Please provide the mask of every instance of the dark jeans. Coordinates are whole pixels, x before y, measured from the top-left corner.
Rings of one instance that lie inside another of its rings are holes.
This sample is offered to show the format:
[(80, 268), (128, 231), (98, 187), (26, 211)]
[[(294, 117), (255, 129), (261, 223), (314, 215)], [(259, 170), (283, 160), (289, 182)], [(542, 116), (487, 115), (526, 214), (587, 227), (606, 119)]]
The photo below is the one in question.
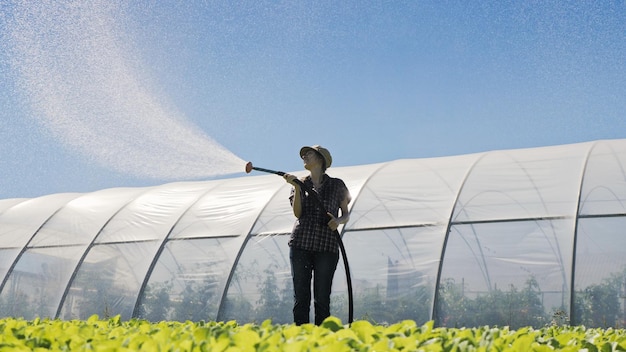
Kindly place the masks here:
[(303, 250), (295, 248), (290, 248), (291, 271), (293, 280), (294, 290), (294, 305), (293, 309), (294, 323), (298, 325), (309, 323), (309, 316), (311, 297), (311, 280), (313, 276), (313, 285), (315, 316), (315, 324), (320, 325), (324, 319), (330, 316), (330, 299), (331, 289), (334, 273), (336, 269), (339, 257), (339, 253), (327, 252), (319, 252)]

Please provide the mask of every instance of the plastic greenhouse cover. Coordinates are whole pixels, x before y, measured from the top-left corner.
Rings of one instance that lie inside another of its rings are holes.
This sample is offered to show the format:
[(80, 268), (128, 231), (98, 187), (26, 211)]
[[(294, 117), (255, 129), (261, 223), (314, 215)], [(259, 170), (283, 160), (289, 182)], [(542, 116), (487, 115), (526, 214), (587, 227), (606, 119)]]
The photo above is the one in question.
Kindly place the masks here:
[[(575, 286), (581, 288), (605, 278), (625, 264), (621, 241), (626, 213), (626, 140), (608, 140), (562, 146), (497, 151), (449, 157), (399, 160), (378, 164), (330, 168), (329, 175), (343, 179), (351, 192), (350, 220), (342, 231), (358, 293), (382, 287), (390, 297), (408, 287), (428, 287), (431, 303), (435, 297), (435, 283), (449, 278), (463, 284), (469, 295), (509, 286), (522, 287), (529, 276), (535, 277), (551, 305), (567, 304), (573, 277)], [(173, 284), (172, 298), (182, 295), (190, 285), (209, 284), (217, 304), (222, 301), (224, 292), (250, 299), (258, 296), (258, 282), (237, 283), (237, 270), (275, 268), (278, 279), (289, 277), (286, 240), (295, 219), (287, 201), (291, 187), (276, 175), (266, 175), (200, 182), (181, 182), (142, 188), (117, 188), (82, 194), (57, 194), (31, 199), (0, 200), (0, 276), (4, 278), (1, 300), (13, 290), (35, 302), (37, 289), (50, 297), (40, 314), (74, 317), (85, 313), (81, 307), (95, 306), (93, 284), (105, 285), (109, 308), (128, 317), (134, 314), (142, 289), (149, 285)], [(338, 269), (333, 290), (346, 291), (342, 269)], [(217, 318), (217, 306), (212, 306), (210, 316)], [(302, 177), (307, 171), (292, 172)]]
[(66, 204), (51, 218), (44, 224), (34, 237), (28, 247), (86, 245), (90, 244), (109, 220), (125, 205), (144, 190), (137, 188), (113, 188), (85, 194), (72, 200)]
[(615, 214), (626, 214), (626, 147), (623, 143), (606, 141), (597, 143), (591, 151), (586, 167), (581, 195), (580, 215)]
[(70, 201), (81, 195), (77, 193), (64, 193), (62, 194), (55, 194), (23, 201), (12, 207), (7, 209), (0, 214), (0, 248), (10, 248), (12, 247), (21, 248), (28, 243), (39, 228), (47, 221), (62, 207)]
[[(626, 150), (624, 140), (592, 142), (561, 146), (489, 152), (451, 157), (400, 160), (364, 166), (330, 168), (328, 174), (345, 180), (354, 198), (350, 205), (351, 219), (346, 226), (346, 231), (409, 226), (430, 226), (437, 224), (494, 221), (518, 219), (575, 217), (580, 196), (580, 215), (626, 212), (626, 180), (624, 173)], [(96, 243), (158, 240), (169, 238), (196, 238), (281, 233), (290, 233), (293, 222), (287, 198), (291, 187), (274, 174), (204, 182), (184, 182), (137, 189), (120, 188), (84, 194), (59, 194), (27, 200), (4, 200), (0, 202), (6, 209), (0, 213), (0, 248), (22, 247), (38, 231), (30, 246), (87, 244), (95, 238)]]
[(474, 154), (455, 158), (454, 163), (448, 158), (439, 158), (404, 160), (393, 161), (379, 166), (370, 176), (355, 202), (351, 212), (350, 222), (346, 226), (346, 230), (393, 227), (429, 225), (447, 223), (451, 214), (456, 196), (467, 170), (478, 156)]
[(137, 241), (162, 240), (168, 235), (172, 227), (188, 207), (196, 200), (198, 196), (207, 186), (201, 183), (176, 183), (151, 188), (140, 194), (113, 216), (107, 225), (96, 239), (96, 243), (109, 243)]
[(514, 151), (497, 151), (483, 154), (472, 168), (460, 191), (453, 218), (454, 222), (499, 220), (503, 219), (575, 216), (580, 185), (586, 153), (590, 145), (579, 144), (579, 145), (544, 148), (523, 149)]
[(28, 200), (28, 198), (15, 198), (11, 199), (1, 199), (0, 202), (0, 213), (1, 213), (7, 209), (8, 209), (21, 202)]
[(180, 219), (172, 231), (170, 238), (188, 238), (234, 236), (246, 236), (266, 204), (279, 187), (285, 184), (284, 180), (276, 176), (253, 176), (224, 181), (199, 198)]

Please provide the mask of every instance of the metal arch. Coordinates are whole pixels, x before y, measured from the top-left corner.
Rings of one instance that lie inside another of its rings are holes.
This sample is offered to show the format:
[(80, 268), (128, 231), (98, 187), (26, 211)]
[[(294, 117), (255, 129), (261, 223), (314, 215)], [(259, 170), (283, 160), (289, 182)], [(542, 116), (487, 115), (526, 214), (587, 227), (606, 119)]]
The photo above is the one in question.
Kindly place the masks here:
[[(503, 222), (526, 221), (530, 218), (519, 218), (517, 219), (510, 219), (506, 221), (496, 220), (465, 221), (455, 222), (453, 223), (456, 224), (470, 225), (472, 228), (472, 232), (479, 246), (480, 254), (483, 259), (483, 267), (480, 268), (490, 291), (492, 287), (488, 271), (487, 265), (484, 259), (484, 255), (474, 228), (474, 224), (479, 224)], [(561, 272), (565, 282), (565, 274), (562, 259), (560, 255), (560, 249), (558, 252), (547, 238), (548, 234), (542, 229), (540, 230), (546, 239), (551, 250), (556, 256), (561, 267)], [(534, 217), (529, 219), (534, 221), (545, 220), (563, 219), (565, 217), (554, 217), (547, 216), (543, 217)], [(506, 193), (499, 191), (493, 191), (491, 192), (505, 195), (512, 201), (522, 208), (525, 207), (515, 199), (506, 195)], [(477, 197), (482, 194), (488, 193), (490, 192), (482, 192), (469, 199), (468, 203)], [(552, 224), (550, 222), (553, 235), (555, 232)]]
[[(612, 153), (611, 155), (615, 160), (617, 165), (618, 165), (623, 177), (624, 181), (626, 181), (626, 171), (624, 168), (624, 166), (619, 158), (617, 158), (616, 153), (613, 147), (609, 142), (607, 145), (609, 149), (610, 149)], [(610, 188), (606, 187), (596, 186), (593, 190), (600, 188), (604, 188), (605, 189), (615, 196), (615, 200), (619, 201), (623, 208), (624, 202), (620, 199), (618, 197)], [(582, 193), (582, 185), (581, 187), (581, 195)], [(588, 196), (592, 193), (590, 192), (589, 191)], [(580, 217), (586, 217), (584, 215)], [(594, 147), (592, 148), (595, 148), (595, 144)]]
[(256, 219), (252, 223), (247, 233), (245, 238), (242, 243), (234, 259), (228, 276), (225, 282), (223, 290), (221, 295), (216, 318), (220, 321), (220, 319), (224, 313), (224, 306), (227, 294), (227, 292), (233, 278), (233, 276), (242, 254), (252, 234), (251, 232), (259, 219), (261, 215), (271, 202), (285, 185), (281, 185), (283, 186), (278, 187), (274, 193), (267, 201), (257, 215)]
[[(289, 263), (287, 258), (285, 256), (280, 249), (279, 245), (276, 240), (276, 236), (272, 235), (271, 234), (272, 240), (272, 242), (274, 245), (278, 250), (281, 255), (282, 260), (284, 264), (285, 265), (287, 265)], [(278, 235), (280, 235), (279, 233)]]
[(475, 227), (476, 223), (469, 223), (470, 228), (476, 243), (479, 251), (479, 255), (482, 260), (483, 261), (479, 260), (478, 256), (471, 247), (469, 241), (461, 235), (462, 240), (465, 242), (476, 261), (485, 281), (487, 284), (488, 291), (491, 292), (492, 288), (491, 278), (489, 272), (489, 268), (486, 262), (484, 253), (483, 252), (482, 245), (478, 237)]
[[(347, 255), (343, 241), (343, 236), (347, 230), (345, 224), (341, 227), (341, 231), (336, 231), (339, 248), (343, 261), (347, 284), (348, 296), (348, 322), (351, 326), (353, 322), (354, 311), (353, 288), (351, 275), (349, 267)], [(367, 178), (363, 182), (358, 192), (354, 197), (354, 203), (348, 205), (348, 213), (351, 214), (354, 206), (360, 197), (361, 193), (365, 187), (372, 178), (375, 175), (391, 163), (385, 163), (369, 174)], [(318, 206), (324, 208), (323, 204), (319, 197), (317, 197), (318, 202)]]
[(596, 140), (589, 149), (586, 156), (580, 177), (580, 186), (578, 192), (577, 207), (575, 217), (572, 252), (571, 275), (570, 299), (569, 306), (570, 311), (569, 313), (570, 321), (574, 322), (576, 321), (574, 305), (575, 303), (575, 281), (577, 248), (578, 234), (578, 228), (581, 204), (582, 190), (589, 160), (592, 152), (598, 144)]
[[(278, 244), (275, 239), (276, 235), (281, 236), (279, 235), (284, 235), (286, 234), (279, 233), (277, 234), (273, 234), (264, 235), (265, 239), (269, 237), (274, 247), (278, 249), (281, 256), (282, 261), (283, 265), (285, 265), (289, 264), (287, 259), (284, 254), (280, 252), (280, 248)], [(265, 246), (261, 246), (263, 247), (262, 249), (268, 256), (269, 257), (271, 253)], [(272, 263), (270, 263), (278, 266), (279, 265), (279, 261), (274, 258), (272, 258)], [(254, 237), (260, 237), (258, 235)]]
[[(349, 204), (349, 213), (351, 214), (354, 207), (358, 200), (360, 196), (360, 195), (365, 187), (372, 178), (375, 175), (388, 166), (391, 162), (381, 164), (377, 169), (370, 173), (370, 175), (363, 181), (362, 185), (356, 195), (353, 196), (354, 201)], [(346, 225), (344, 225), (341, 232), (342, 236), (345, 231), (346, 231), (348, 232), (352, 230), (345, 230)]]
[(85, 250), (76, 264), (71, 276), (67, 283), (64, 291), (58, 306), (55, 318), (58, 319), (61, 313), (64, 304), (70, 289), (74, 281), (79, 270), (88, 254), (94, 246), (96, 241), (101, 234), (104, 229), (109, 224), (111, 220), (130, 204), (135, 201), (141, 196), (146, 194), (154, 189), (156, 187), (152, 187), (143, 192), (139, 193), (134, 197), (121, 206), (118, 210), (113, 213), (110, 217), (102, 226), (98, 231), (91, 241), (87, 246)]
[(439, 298), (439, 290), (444, 257), (451, 229), (452, 221), (455, 211), (456, 206), (459, 200), (461, 194), (466, 183), (468, 179), (478, 162), (484, 158), (489, 153), (484, 153), (480, 155), (468, 169), (466, 174), (460, 186), (452, 207), (445, 234), (444, 239), (442, 246), (441, 251), (435, 284), (435, 288), (434, 297), (432, 302), (431, 319), (435, 320), (437, 324), (436, 309)]
[[(354, 202), (349, 206), (349, 214), (351, 212), (358, 200), (360, 195), (369, 182), (375, 175), (379, 173), (384, 169), (389, 167), (393, 162), (389, 162), (383, 164), (378, 168), (371, 173), (364, 181), (362, 186), (357, 194), (354, 198)], [(387, 233), (383, 231), (383, 233), (402, 256), (405, 257), (402, 251), (396, 243), (390, 237)], [(346, 230), (346, 226), (344, 225), (340, 234), (342, 238), (346, 232), (351, 232), (360, 231), (363, 229), (354, 229)], [(393, 214), (390, 212), (388, 208), (384, 206), (384, 203), (380, 202), (383, 206), (383, 207), (391, 218)], [(406, 248), (407, 247), (406, 242), (403, 236), (400, 230), (400, 238), (403, 242)], [(410, 252), (408, 253), (411, 263), (413, 263), (413, 259)], [(399, 229), (401, 228), (395, 227), (389, 227), (388, 229)], [(369, 209), (365, 214), (369, 213), (373, 209)], [(378, 230), (381, 228), (374, 228), (374, 230)], [(380, 200), (376, 195), (375, 193), (376, 199)]]
[[(20, 200), (6, 208), (1, 211), (0, 212), (0, 216), (1, 216), (6, 212), (22, 204), (26, 203), (33, 199), (20, 199)], [(0, 294), (2, 291), (3, 287), (5, 284), (4, 282), (6, 279), (10, 274), (12, 270), (11, 266), (5, 275), (5, 277), (0, 285)], [(32, 239), (31, 237), (26, 243), (23, 248), (27, 248), (28, 244)], [(39, 227), (33, 234), (33, 238), (39, 230)], [(6, 248), (0, 248), (1, 250), (13, 248), (17, 248), (16, 247), (12, 247)], [(49, 220), (47, 219), (43, 222), (45, 223)]]
[[(394, 162), (389, 162), (383, 164), (378, 168), (371, 173), (363, 182), (363, 186), (359, 190), (356, 196), (354, 196), (354, 201), (349, 207), (349, 212), (351, 215), (351, 212), (360, 197), (361, 193), (368, 183), (374, 176), (393, 163)], [(363, 229), (349, 229), (347, 230), (345, 224), (340, 233), (341, 238), (347, 232), (363, 231)], [(398, 246), (390, 238), (390, 241), (398, 251), (398, 252), (402, 254), (402, 252)], [(385, 206), (384, 208), (389, 216), (392, 216), (392, 214)], [(386, 229), (400, 229), (397, 227), (390, 227)], [(406, 247), (406, 243), (401, 235), (400, 237), (403, 241)], [(389, 235), (385, 233), (385, 237), (389, 238)], [(382, 228), (373, 228), (373, 230), (377, 230)], [(411, 256), (411, 262), (413, 261)], [(369, 213), (370, 210), (365, 214)], [(375, 198), (379, 199), (378, 197)]]
[(141, 301), (140, 297), (142, 297), (144, 291), (155, 267), (166, 245), (169, 241), (169, 237), (176, 226), (185, 215), (189, 212), (191, 208), (207, 195), (210, 192), (221, 186), (225, 183), (221, 182), (221, 183), (214, 185), (200, 195), (188, 206), (186, 210), (182, 212), (178, 218), (171, 227), (156, 251), (145, 275), (136, 297), (135, 303), (133, 308), (132, 317), (137, 317), (138, 312)]
[(619, 167), (620, 167), (620, 171), (622, 172), (622, 176), (624, 176), (624, 180), (626, 181), (626, 172), (623, 165), (620, 160), (620, 159), (616, 157), (616, 155), (615, 151), (610, 143), (611, 142), (607, 142), (609, 149), (613, 152), (612, 155), (613, 156), (616, 158), (616, 161)]
[[(371, 230), (382, 230), (389, 229), (400, 230), (406, 228), (415, 228), (428, 227), (434, 224), (416, 224), (414, 225), (393, 226), (385, 227), (377, 227), (354, 229), (347, 230), (343, 229), (342, 234), (345, 232), (351, 232)], [(427, 165), (426, 165), (429, 170), (433, 172), (433, 174), (437, 176), (437, 178), (443, 182), (450, 191), (454, 191), (450, 184), (447, 182), (437, 170)], [(367, 180), (371, 179), (373, 176), (389, 166), (392, 162), (390, 163), (386, 163), (373, 173), (368, 178), (364, 184), (367, 184)], [(402, 252), (396, 243), (390, 239), (390, 241), (398, 251), (398, 252), (402, 254)], [(401, 230), (400, 232), (400, 237), (406, 247), (405, 238)], [(409, 252), (408, 253), (411, 262), (413, 263), (413, 255)], [(385, 207), (389, 215), (392, 216), (388, 209)], [(385, 233), (385, 237), (386, 235), (389, 239), (389, 235)]]
[[(474, 256), (477, 262), (484, 279), (490, 292), (492, 290), (492, 286), (489, 271), (482, 248), (482, 246), (478, 237), (474, 225), (478, 223), (475, 221), (467, 221), (466, 225), (470, 225), (473, 234), (480, 254), (480, 258), (482, 259), (482, 266), (478, 258), (470, 247), (470, 250)], [(478, 196), (478, 194), (473, 197), (469, 199), (468, 203)], [(469, 247), (469, 243), (464, 239), (463, 240)], [(461, 211), (467, 213), (466, 209), (461, 209)], [(459, 224), (459, 222), (455, 222), (455, 224)], [(495, 192), (498, 193), (504, 193), (502, 192)]]
[[(556, 251), (551, 244), (550, 247), (555, 255), (558, 259), (561, 267), (561, 273), (564, 283), (566, 283), (566, 275), (561, 251), (558, 240), (556, 240), (556, 232), (552, 221), (548, 223), (552, 229), (552, 233), (555, 240)], [(547, 207), (541, 193), (536, 186), (534, 181), (532, 177), (531, 178), (526, 169), (527, 168), (521, 167), (521, 168), (529, 179), (540, 198), (546, 214), (547, 214)], [(518, 164), (519, 166), (519, 162), (515, 159), (514, 159)], [(542, 231), (542, 233), (546, 233)]]
[[(524, 173), (526, 177), (530, 182), (539, 198), (544, 208), (545, 213), (547, 213), (547, 207), (545, 202), (534, 181), (534, 180), (528, 172), (526, 168), (522, 166), (520, 162), (514, 157), (507, 152), (503, 150), (503, 154), (509, 157), (514, 163), (518, 165), (519, 169)], [(558, 241), (555, 241), (556, 250), (549, 240), (550, 248), (554, 254), (560, 264), (561, 274), (564, 282), (566, 282), (566, 276), (565, 269), (563, 265), (563, 260), (561, 252)], [(553, 237), (556, 232), (554, 229), (554, 225), (550, 221)], [(547, 240), (547, 235), (543, 230), (542, 232), (546, 237)], [(490, 278), (486, 280), (490, 283)], [(468, 223), (472, 223), (471, 221)], [(481, 254), (482, 256), (482, 249)]]
[[(454, 208), (453, 213), (448, 224), (448, 228), (446, 232), (446, 237), (444, 241), (444, 247), (440, 261), (440, 266), (436, 283), (436, 287), (435, 298), (433, 301), (433, 318), (435, 318), (436, 302), (438, 301), (441, 270), (443, 262), (443, 254), (445, 251), (445, 246), (447, 246), (447, 242), (452, 224), (452, 217), (454, 213)], [(563, 265), (563, 260), (557, 241), (556, 245), (557, 247), (556, 251), (552, 246), (550, 246), (553, 251), (559, 260), (559, 262), (561, 265), (561, 272), (565, 282), (566, 274)], [(536, 191), (538, 190), (532, 177), (531, 178), (526, 169), (520, 165), (519, 161), (509, 155), (514, 162), (520, 166), (520, 169), (524, 172), (528, 179), (531, 183)], [(469, 175), (479, 160), (477, 160), (471, 168), (459, 191), (459, 197), (462, 190)], [(547, 210), (545, 202), (541, 196), (541, 193), (537, 192), (540, 198), (545, 210)], [(488, 154), (488, 153), (481, 155), (481, 158)], [(458, 195), (456, 200), (455, 205), (458, 201)], [(470, 220), (469, 224), (474, 224)], [(552, 231), (553, 235), (556, 231)], [(551, 224), (552, 228), (554, 226)]]
[[(12, 263), (7, 270), (7, 272), (0, 285), (0, 295), (4, 289), (9, 277), (10, 277), (17, 264), (23, 255), (26, 251), (29, 245), (42, 228), (60, 211), (66, 207), (69, 203), (76, 199), (80, 197), (78, 194), (77, 196), (69, 200), (61, 206), (46, 218), (42, 223), (34, 232), (15, 258)], [(17, 203), (22, 204), (23, 202)]]
[[(593, 192), (597, 190), (604, 190), (611, 195), (612, 195), (614, 200), (620, 203), (621, 206), (624, 207), (624, 202), (614, 190), (608, 187), (604, 186), (596, 186), (591, 189), (587, 196), (588, 196)], [(586, 215), (581, 215), (578, 217), (582, 218), (597, 217), (608, 216), (608, 214), (588, 214)], [(588, 198), (583, 199), (585, 200), (581, 199), (581, 202), (586, 202)], [(620, 214), (622, 213), (617, 213)]]

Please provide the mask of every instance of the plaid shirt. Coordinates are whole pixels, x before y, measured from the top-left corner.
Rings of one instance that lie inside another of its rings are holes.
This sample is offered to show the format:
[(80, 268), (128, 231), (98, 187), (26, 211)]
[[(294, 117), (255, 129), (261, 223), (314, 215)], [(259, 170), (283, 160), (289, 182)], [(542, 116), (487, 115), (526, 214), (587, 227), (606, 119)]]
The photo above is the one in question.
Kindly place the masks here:
[[(334, 233), (327, 224), (329, 220), (325, 212), (320, 209), (317, 202), (312, 195), (308, 195), (303, 189), (301, 195), (302, 212), (300, 218), (296, 220), (289, 242), (289, 246), (299, 249), (322, 252), (338, 252), (338, 243)], [(301, 181), (320, 195), (326, 209), (337, 218), (341, 203), (346, 197), (350, 200), (350, 194), (344, 182), (340, 179), (336, 178), (332, 178), (325, 174), (320, 189), (315, 189), (312, 181), (309, 175)], [(289, 199), (292, 206), (295, 193), (295, 189), (292, 188)]]

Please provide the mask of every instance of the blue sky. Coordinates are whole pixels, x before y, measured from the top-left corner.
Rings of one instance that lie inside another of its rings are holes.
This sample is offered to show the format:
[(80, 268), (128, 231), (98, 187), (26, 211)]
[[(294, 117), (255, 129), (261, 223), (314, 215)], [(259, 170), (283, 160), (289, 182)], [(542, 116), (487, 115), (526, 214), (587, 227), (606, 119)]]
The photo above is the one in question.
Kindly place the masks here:
[(10, 0), (0, 4), (0, 199), (38, 196), (62, 192), (88, 192), (110, 187), (149, 186), (175, 181), (241, 176), (245, 160), (262, 167), (287, 171), (302, 169), (297, 150), (303, 145), (322, 144), (332, 151), (335, 166), (361, 165), (405, 158), (428, 158), (494, 150), (546, 146), (626, 137), (626, 1), (617, 1), (243, 1), (140, 1), (131, 3), (97, 0), (71, 8), (63, 0), (51, 5)]

